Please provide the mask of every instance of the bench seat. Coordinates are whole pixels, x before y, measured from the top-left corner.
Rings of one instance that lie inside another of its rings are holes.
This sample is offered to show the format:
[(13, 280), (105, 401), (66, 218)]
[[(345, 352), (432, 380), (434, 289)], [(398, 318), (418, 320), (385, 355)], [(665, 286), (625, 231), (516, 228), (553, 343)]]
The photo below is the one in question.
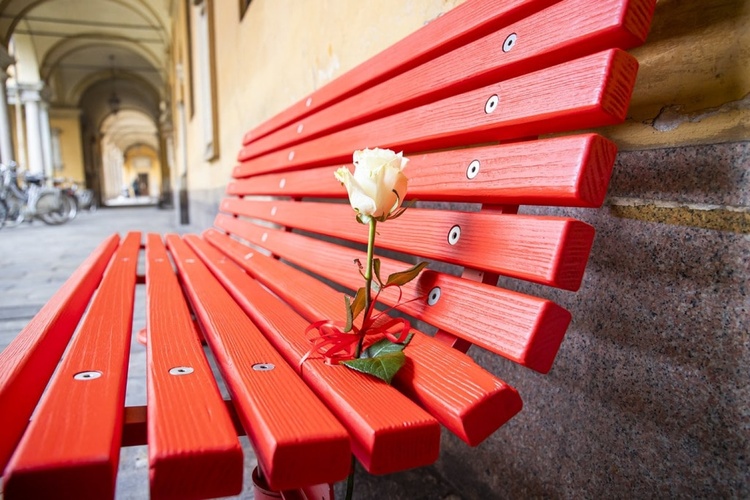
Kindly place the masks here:
[[(247, 434), (258, 460), (260, 481), (286, 498), (330, 497), (327, 485), (344, 479), (350, 471), (352, 454), (371, 474), (385, 474), (432, 464), (439, 458), (442, 426), (473, 447), (483, 442), (523, 408), (521, 396), (509, 383), (478, 365), (466, 352), (472, 344), (540, 373), (549, 372), (573, 316), (553, 301), (496, 286), (501, 276), (574, 292), (581, 286), (596, 231), (590, 225), (570, 217), (518, 214), (521, 205), (596, 208), (603, 203), (616, 155), (616, 145), (589, 129), (624, 121), (635, 82), (638, 62), (625, 51), (645, 41), (655, 0), (470, 0), (246, 133), (213, 227), (198, 235), (116, 234), (102, 243), (0, 356), (0, 465), (7, 499), (55, 496), (112, 498), (121, 446), (148, 444), (151, 497), (204, 498), (237, 494), (242, 487), (243, 457), (237, 435)], [(404, 351), (407, 360), (390, 385), (314, 355), (307, 327), (316, 320), (345, 320), (343, 296), (363, 285), (356, 263), (366, 261), (367, 231), (356, 218), (332, 172), (343, 164), (351, 168), (352, 152), (369, 147), (391, 148), (409, 157), (407, 201), (415, 204), (398, 219), (379, 225), (376, 252), (385, 275), (425, 260), (430, 266), (399, 292), (387, 288), (380, 302), (412, 320), (414, 336)], [(135, 288), (146, 286), (148, 405), (129, 409), (124, 406)], [(225, 384), (231, 399), (223, 400), (217, 379)], [(139, 258), (145, 263), (145, 275), (138, 275)], [(218, 374), (212, 370), (206, 353), (215, 360)]]

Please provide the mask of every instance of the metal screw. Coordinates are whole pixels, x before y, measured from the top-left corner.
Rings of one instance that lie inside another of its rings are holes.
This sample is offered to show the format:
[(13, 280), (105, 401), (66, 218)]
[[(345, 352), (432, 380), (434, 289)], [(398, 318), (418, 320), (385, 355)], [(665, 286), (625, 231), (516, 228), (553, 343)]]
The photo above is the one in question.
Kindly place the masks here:
[(291, 161), (294, 159), (295, 153), (294, 151), (290, 151), (288, 155), (288, 160)]
[(489, 114), (493, 112), (497, 109), (499, 102), (499, 97), (495, 94), (490, 97), (487, 101), (485, 105), (485, 111), (488, 115)]
[(466, 175), (468, 179), (473, 179), (478, 175), (480, 167), (480, 161), (475, 159), (469, 165), (466, 172)]
[(277, 207), (275, 206), (273, 207), (272, 207), (271, 211), (271, 215), (274, 216), (276, 215), (277, 211)]
[(260, 363), (252, 365), (252, 369), (256, 371), (270, 371), (274, 369), (276, 365), (269, 363)]
[(454, 245), (459, 241), (461, 233), (461, 229), (459, 225), (454, 225), (451, 229), (448, 236), (448, 241), (450, 245)]
[(298, 134), (302, 133), (304, 127), (302, 123), (299, 123), (297, 127), (297, 132)]
[(179, 367), (174, 367), (169, 370), (169, 374), (178, 376), (190, 374), (194, 372), (194, 368), (187, 366), (177, 366)]
[(517, 37), (516, 33), (512, 33), (504, 41), (502, 50), (507, 53), (508, 52), (514, 47), (516, 43)]
[(284, 188), (286, 183), (286, 179), (284, 178), (282, 178), (279, 183), (279, 188), (282, 189)]
[(306, 101), (306, 107), (310, 107), (312, 103), (312, 97), (308, 97)]
[(261, 236), (261, 241), (264, 242), (266, 241), (268, 237), (268, 233), (263, 233), (262, 238)]
[(429, 293), (427, 301), (428, 305), (432, 306), (436, 304), (440, 298), (441, 294), (441, 289), (438, 287), (434, 287)]
[(102, 376), (102, 373), (98, 371), (83, 371), (85, 372), (80, 372), (74, 375), (74, 380), (91, 380), (99, 378)]

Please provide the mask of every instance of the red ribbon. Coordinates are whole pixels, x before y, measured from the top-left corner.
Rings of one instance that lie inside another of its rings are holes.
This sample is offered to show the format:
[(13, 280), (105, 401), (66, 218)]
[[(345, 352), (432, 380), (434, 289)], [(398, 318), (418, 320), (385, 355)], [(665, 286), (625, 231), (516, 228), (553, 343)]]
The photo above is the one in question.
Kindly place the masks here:
[(341, 361), (354, 359), (359, 341), (364, 338), (362, 349), (365, 350), (375, 343), (385, 338), (395, 343), (404, 342), (411, 328), (408, 320), (401, 318), (389, 318), (381, 313), (361, 328), (353, 326), (351, 332), (344, 332), (344, 323), (327, 320), (319, 320), (309, 325), (304, 332), (308, 336), (311, 331), (316, 330), (318, 334), (311, 337), (312, 347), (299, 362), (300, 367), (312, 354), (320, 354), (328, 364), (336, 364)]

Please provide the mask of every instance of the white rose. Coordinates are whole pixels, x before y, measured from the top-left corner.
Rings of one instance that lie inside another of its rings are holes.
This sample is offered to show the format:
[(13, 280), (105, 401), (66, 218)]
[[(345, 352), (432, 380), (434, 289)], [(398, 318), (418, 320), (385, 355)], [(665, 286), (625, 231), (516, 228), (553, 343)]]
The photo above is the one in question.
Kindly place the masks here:
[(353, 155), (355, 170), (353, 176), (347, 167), (341, 167), (335, 172), (335, 176), (347, 189), (351, 206), (357, 213), (357, 219), (362, 223), (369, 223), (371, 217), (381, 222), (386, 220), (398, 209), (406, 194), (408, 178), (402, 172), (408, 161), (401, 153), (397, 154), (390, 150), (376, 148), (355, 151)]

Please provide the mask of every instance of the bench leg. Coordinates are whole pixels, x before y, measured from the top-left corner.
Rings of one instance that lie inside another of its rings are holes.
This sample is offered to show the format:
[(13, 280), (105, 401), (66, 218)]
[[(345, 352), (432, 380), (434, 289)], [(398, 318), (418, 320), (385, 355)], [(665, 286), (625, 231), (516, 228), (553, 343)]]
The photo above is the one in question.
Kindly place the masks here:
[(309, 486), (295, 490), (277, 491), (270, 490), (261, 475), (257, 466), (252, 473), (254, 500), (334, 500), (334, 492), (332, 484), (322, 484)]

